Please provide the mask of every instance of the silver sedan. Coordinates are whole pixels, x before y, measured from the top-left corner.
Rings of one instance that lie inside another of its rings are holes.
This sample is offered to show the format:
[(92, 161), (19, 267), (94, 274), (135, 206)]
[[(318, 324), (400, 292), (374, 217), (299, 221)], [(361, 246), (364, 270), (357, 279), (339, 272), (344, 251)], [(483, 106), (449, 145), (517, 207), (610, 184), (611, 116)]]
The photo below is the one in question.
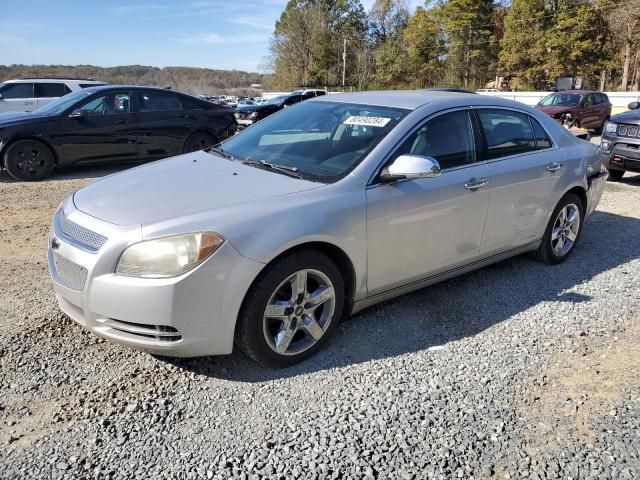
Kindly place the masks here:
[(49, 267), (60, 309), (95, 334), (122, 344), (160, 355), (187, 356), (229, 354), (235, 344), (259, 363), (280, 368), (306, 359), (326, 343), (341, 319), (371, 305), (524, 252), (534, 252), (539, 260), (551, 264), (563, 262), (574, 250), (585, 222), (600, 200), (607, 174), (600, 164), (596, 146), (576, 138), (550, 118), (527, 106), (498, 98), (442, 91), (405, 91), (329, 95), (298, 104), (265, 119), (214, 148), (172, 158), (107, 177), (76, 192), (62, 203), (53, 220), (48, 251)]

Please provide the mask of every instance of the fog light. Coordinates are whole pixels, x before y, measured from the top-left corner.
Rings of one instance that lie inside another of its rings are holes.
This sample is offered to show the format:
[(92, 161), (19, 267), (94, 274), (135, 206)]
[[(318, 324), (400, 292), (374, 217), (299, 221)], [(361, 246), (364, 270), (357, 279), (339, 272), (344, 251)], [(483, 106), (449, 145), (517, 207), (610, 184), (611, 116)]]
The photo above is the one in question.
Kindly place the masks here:
[(600, 147), (602, 151), (606, 153), (610, 152), (612, 144), (612, 142), (606, 140), (602, 140), (601, 143)]

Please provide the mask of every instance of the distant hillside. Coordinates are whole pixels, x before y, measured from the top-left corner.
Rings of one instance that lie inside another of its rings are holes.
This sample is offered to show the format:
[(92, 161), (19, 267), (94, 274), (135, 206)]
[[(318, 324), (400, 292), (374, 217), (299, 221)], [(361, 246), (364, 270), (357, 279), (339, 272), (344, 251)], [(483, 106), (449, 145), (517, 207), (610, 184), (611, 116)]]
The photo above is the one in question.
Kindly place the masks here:
[(219, 70), (185, 67), (169, 67), (161, 68), (148, 66), (134, 65), (103, 68), (89, 65), (68, 66), (60, 65), (0, 65), (0, 81), (17, 78), (54, 76), (59, 77), (72, 77), (91, 78), (114, 84), (131, 84), (167, 87), (194, 94), (247, 94), (251, 92), (250, 84), (262, 84), (268, 80), (269, 75), (233, 70)]

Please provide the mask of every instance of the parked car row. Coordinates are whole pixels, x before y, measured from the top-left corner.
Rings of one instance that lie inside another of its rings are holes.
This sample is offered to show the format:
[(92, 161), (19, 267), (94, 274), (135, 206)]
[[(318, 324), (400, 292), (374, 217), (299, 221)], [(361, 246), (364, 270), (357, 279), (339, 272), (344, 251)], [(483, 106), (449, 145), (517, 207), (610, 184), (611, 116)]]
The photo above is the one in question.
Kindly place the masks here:
[(327, 91), (316, 89), (306, 89), (292, 92), (291, 94), (275, 97), (261, 104), (245, 105), (239, 105), (236, 109), (235, 117), (238, 123), (240, 130), (257, 122), (278, 111), (302, 101), (316, 97), (326, 95)]
[(205, 148), (218, 143), (235, 133), (236, 121), (231, 110), (192, 96), (164, 89), (134, 86), (107, 86), (87, 87), (51, 102), (33, 113), (17, 112), (0, 114), (0, 157), (7, 172), (19, 180), (38, 180), (49, 176), (57, 166), (126, 161), (149, 161)]

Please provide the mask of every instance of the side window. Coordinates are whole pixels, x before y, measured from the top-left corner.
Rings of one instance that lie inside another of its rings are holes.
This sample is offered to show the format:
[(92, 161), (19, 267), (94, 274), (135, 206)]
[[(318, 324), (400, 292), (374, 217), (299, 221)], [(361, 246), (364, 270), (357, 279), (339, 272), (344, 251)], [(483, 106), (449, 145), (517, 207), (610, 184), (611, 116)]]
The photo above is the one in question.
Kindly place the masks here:
[(327, 93), (323, 90), (319, 90), (315, 92), (316, 96), (321, 96), (326, 94)]
[(535, 150), (535, 142), (529, 118), (527, 115), (516, 112), (501, 110), (480, 110), (478, 114), (485, 136), (487, 144), (487, 155), (488, 159), (494, 159)]
[(0, 93), (3, 99), (21, 99), (34, 98), (34, 83), (17, 83), (15, 84), (8, 84)]
[(584, 106), (586, 107), (590, 107), (596, 104), (597, 104), (597, 102), (595, 98), (595, 95), (591, 94), (587, 95), (584, 101)]
[(177, 96), (169, 93), (146, 91), (139, 94), (140, 106), (140, 112), (171, 111), (182, 110), (182, 105)]
[(442, 169), (457, 167), (474, 162), (474, 139), (469, 114), (465, 111), (456, 111), (449, 113), (445, 113), (430, 120), (416, 130), (396, 151), (393, 158), (406, 154), (431, 157), (437, 160)]
[(536, 150), (546, 149), (552, 147), (552, 143), (550, 139), (538, 121), (533, 118), (530, 118), (533, 127), (535, 138), (536, 146)]
[(111, 93), (97, 97), (91, 100), (80, 107), (83, 110), (90, 116), (99, 116), (121, 114), (130, 112), (130, 97), (128, 93)]
[(66, 94), (71, 93), (71, 91), (72, 91), (68, 85), (64, 84), (65, 95)]
[(36, 83), (35, 85), (36, 97), (41, 98), (45, 98), (60, 97), (66, 94), (65, 87), (64, 83)]

